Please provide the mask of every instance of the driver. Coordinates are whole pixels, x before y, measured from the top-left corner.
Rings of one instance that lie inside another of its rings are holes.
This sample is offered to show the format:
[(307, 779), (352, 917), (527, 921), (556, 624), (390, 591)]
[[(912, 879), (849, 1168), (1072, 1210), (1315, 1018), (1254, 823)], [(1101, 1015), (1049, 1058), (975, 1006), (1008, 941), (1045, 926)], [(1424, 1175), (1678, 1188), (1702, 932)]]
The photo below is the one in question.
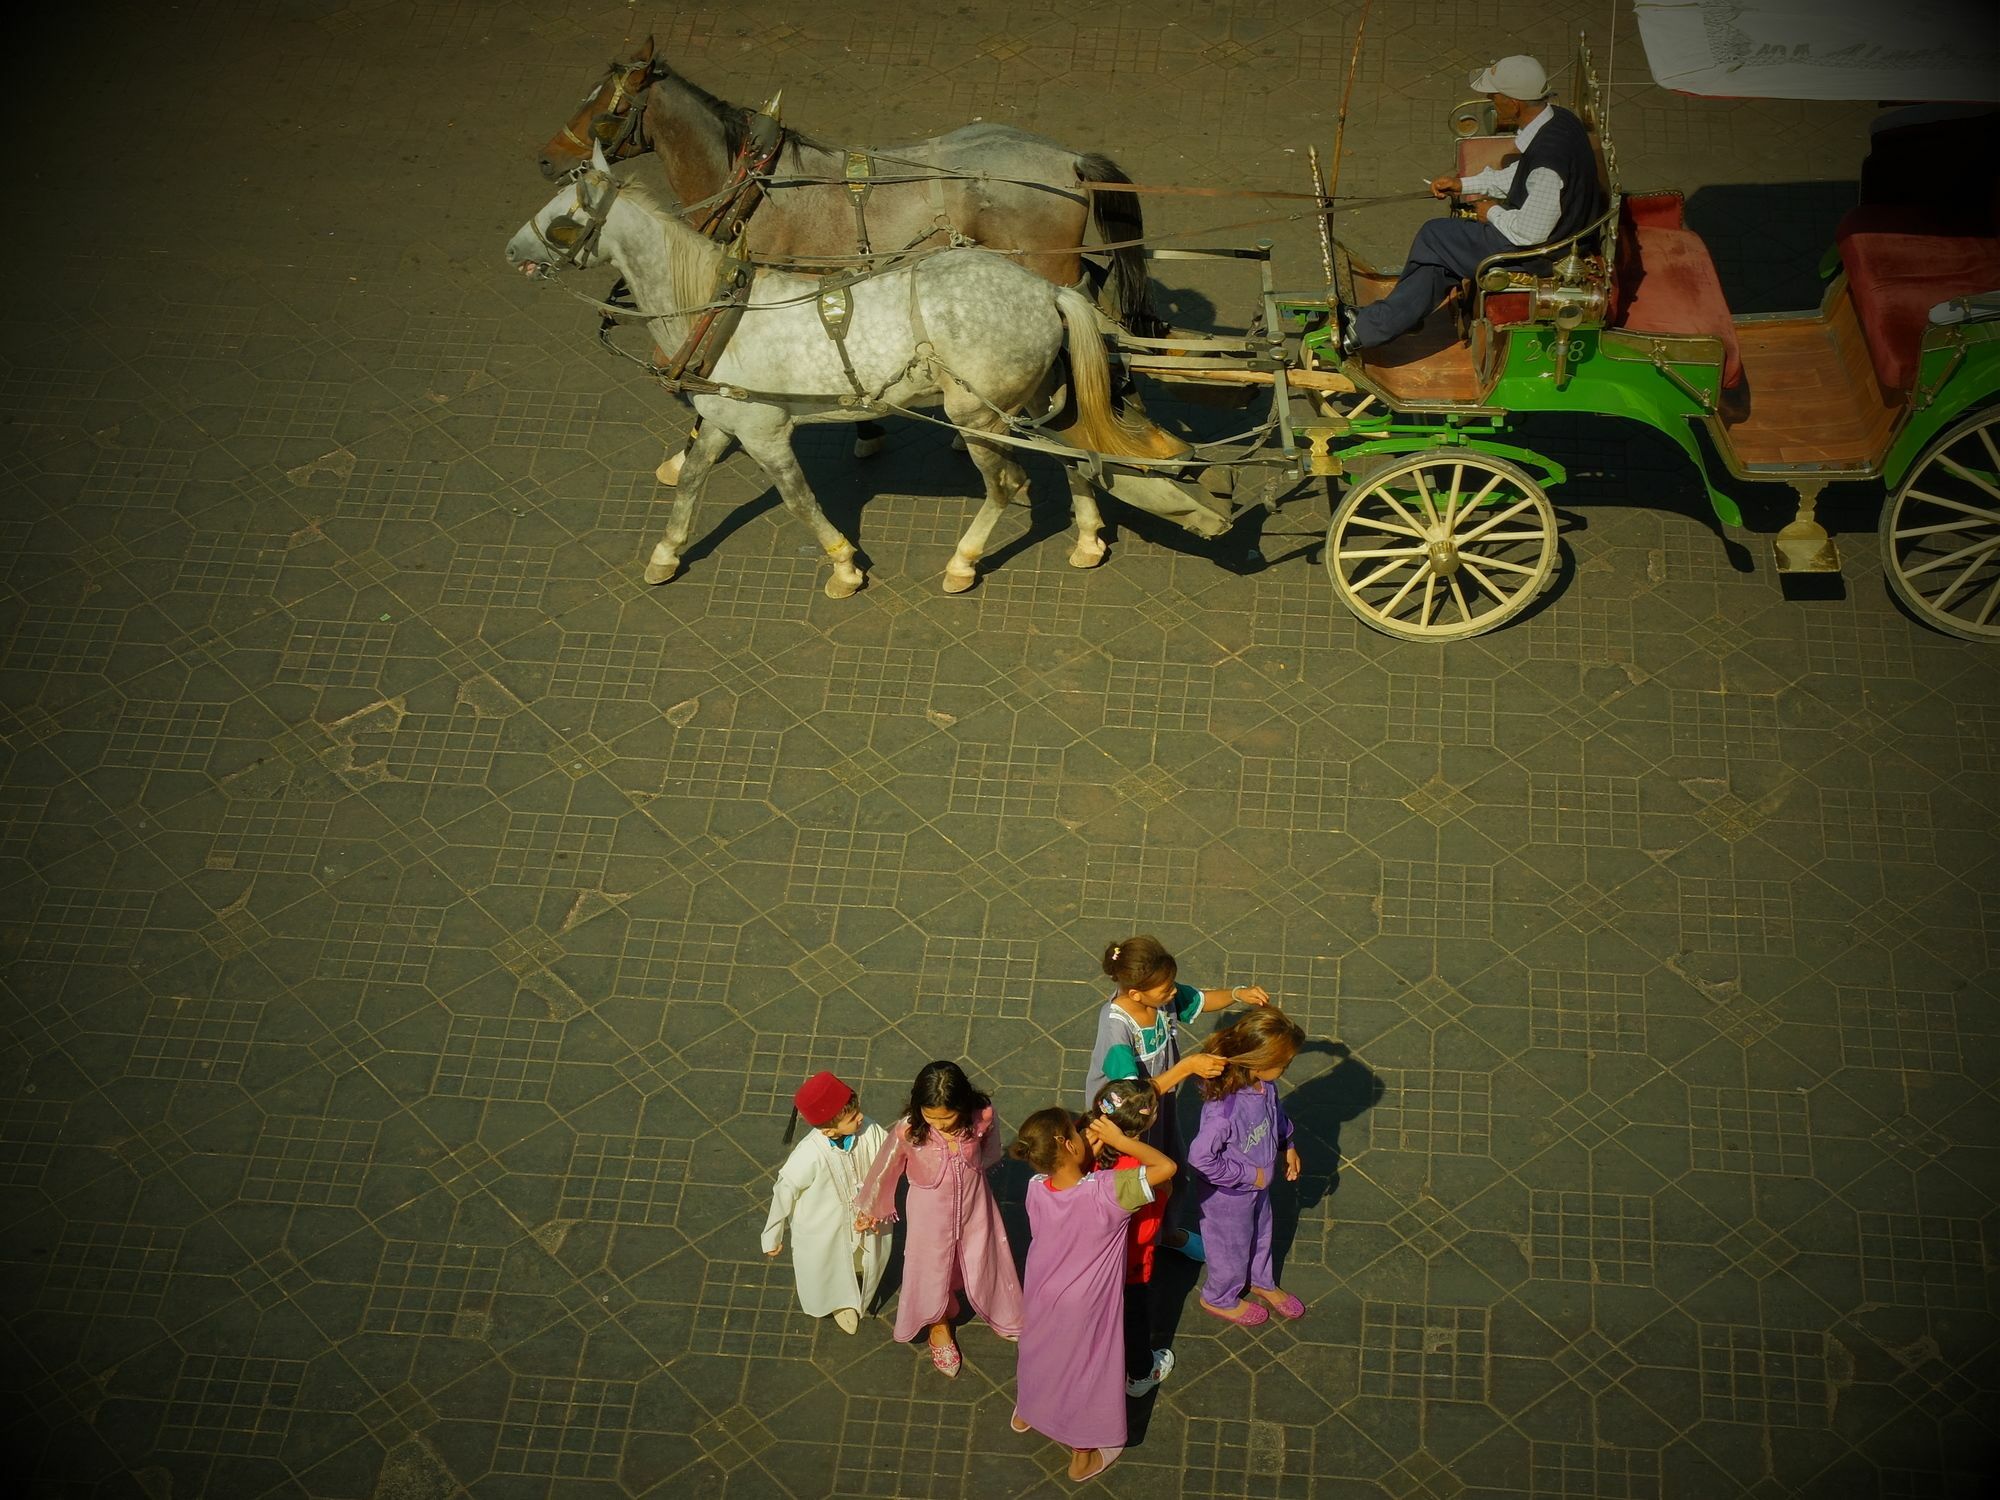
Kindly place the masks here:
[(1439, 176), (1428, 185), (1439, 199), (1457, 193), (1477, 197), (1473, 218), (1446, 217), (1427, 222), (1415, 236), (1397, 284), (1384, 299), (1364, 307), (1342, 307), (1339, 342), (1343, 353), (1379, 346), (1417, 327), (1453, 286), (1473, 273), (1482, 261), (1495, 254), (1567, 239), (1593, 222), (1603, 212), (1595, 158), (1585, 126), (1574, 113), (1550, 102), (1550, 83), (1542, 65), (1531, 56), (1508, 56), (1473, 74), (1470, 87), (1490, 98), (1497, 128), (1514, 131), (1517, 154), (1506, 164), (1464, 177)]

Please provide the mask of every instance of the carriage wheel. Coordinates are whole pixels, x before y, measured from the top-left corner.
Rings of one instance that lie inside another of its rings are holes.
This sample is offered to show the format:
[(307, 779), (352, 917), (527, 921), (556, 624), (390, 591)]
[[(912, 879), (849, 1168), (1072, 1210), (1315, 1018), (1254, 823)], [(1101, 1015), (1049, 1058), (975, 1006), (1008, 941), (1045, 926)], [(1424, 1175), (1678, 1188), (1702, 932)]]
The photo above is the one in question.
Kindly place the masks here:
[(1498, 627), (1528, 606), (1548, 583), (1555, 563), (1557, 527), (1554, 511), (1541, 487), (1517, 465), (1471, 449), (1403, 457), (1369, 474), (1351, 489), (1333, 515), (1325, 560), (1338, 596), (1363, 622), (1384, 633), (1406, 639), (1447, 640), (1470, 637)]
[(1893, 591), (1921, 620), (1941, 631), (1969, 640), (2000, 641), (2000, 406), (1968, 416), (1930, 443), (1883, 510), (1880, 533), (1885, 574)]

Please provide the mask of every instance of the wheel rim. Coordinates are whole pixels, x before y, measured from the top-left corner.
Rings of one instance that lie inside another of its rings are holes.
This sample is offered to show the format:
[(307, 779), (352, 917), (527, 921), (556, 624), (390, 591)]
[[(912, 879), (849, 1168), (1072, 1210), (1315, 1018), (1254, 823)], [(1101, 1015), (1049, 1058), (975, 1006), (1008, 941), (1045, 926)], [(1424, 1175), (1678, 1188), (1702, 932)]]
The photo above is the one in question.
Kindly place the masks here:
[(1336, 590), (1348, 608), (1372, 628), (1404, 639), (1461, 639), (1496, 628), (1528, 606), (1548, 583), (1556, 555), (1556, 517), (1541, 487), (1517, 466), (1472, 451), (1399, 460), (1352, 489), (1335, 512), (1325, 558)]
[(1894, 591), (1918, 616), (1936, 628), (1969, 640), (2000, 641), (2000, 412), (1986, 412), (1960, 423), (1929, 445), (1883, 514), (1882, 536), (1884, 571)]

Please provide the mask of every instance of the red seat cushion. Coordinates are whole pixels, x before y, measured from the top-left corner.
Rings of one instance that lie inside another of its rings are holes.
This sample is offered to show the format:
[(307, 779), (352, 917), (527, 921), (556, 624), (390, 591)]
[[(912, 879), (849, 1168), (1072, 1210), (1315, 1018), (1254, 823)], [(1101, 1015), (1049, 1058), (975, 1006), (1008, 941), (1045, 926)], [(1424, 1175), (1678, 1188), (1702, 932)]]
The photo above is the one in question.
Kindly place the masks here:
[(1628, 331), (1714, 337), (1721, 341), (1724, 352), (1721, 383), (1725, 389), (1740, 386), (1743, 374), (1735, 328), (1712, 258), (1698, 234), (1679, 225), (1678, 200), (1670, 213), (1644, 199), (1629, 199), (1618, 250), (1618, 283), (1611, 325)]
[(1510, 326), (1530, 321), (1532, 300), (1528, 291), (1510, 291), (1485, 294), (1482, 305), (1485, 317), (1496, 327)]
[(1878, 377), (1886, 390), (1905, 391), (1915, 379), (1929, 309), (1939, 302), (1972, 293), (2000, 289), (2000, 237), (1965, 234), (1965, 224), (1907, 207), (1885, 204), (1865, 204), (1848, 213), (1835, 236), (1857, 314)]

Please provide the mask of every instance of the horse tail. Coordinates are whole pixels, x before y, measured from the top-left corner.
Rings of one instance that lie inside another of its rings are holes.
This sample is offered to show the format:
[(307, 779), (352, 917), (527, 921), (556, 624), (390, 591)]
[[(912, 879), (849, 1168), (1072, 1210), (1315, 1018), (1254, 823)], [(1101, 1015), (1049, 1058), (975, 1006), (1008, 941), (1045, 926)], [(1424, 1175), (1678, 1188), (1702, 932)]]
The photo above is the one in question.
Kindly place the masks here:
[(1055, 292), (1058, 309), (1066, 325), (1072, 393), (1076, 419), (1062, 434), (1077, 447), (1114, 456), (1166, 459), (1188, 453), (1188, 445), (1135, 412), (1118, 410), (1112, 399), (1109, 361), (1095, 311), (1087, 298), (1073, 290), (1059, 287)]
[[(1131, 192), (1097, 191), (1090, 193), (1096, 230), (1105, 243), (1119, 247), (1109, 250), (1109, 275), (1100, 297), (1107, 313), (1131, 332), (1147, 335), (1162, 326), (1151, 305), (1146, 259), (1139, 241), (1144, 236), (1143, 215), (1138, 196)], [(1101, 152), (1077, 156), (1075, 168), (1079, 182), (1095, 184), (1129, 184), (1133, 179)]]

